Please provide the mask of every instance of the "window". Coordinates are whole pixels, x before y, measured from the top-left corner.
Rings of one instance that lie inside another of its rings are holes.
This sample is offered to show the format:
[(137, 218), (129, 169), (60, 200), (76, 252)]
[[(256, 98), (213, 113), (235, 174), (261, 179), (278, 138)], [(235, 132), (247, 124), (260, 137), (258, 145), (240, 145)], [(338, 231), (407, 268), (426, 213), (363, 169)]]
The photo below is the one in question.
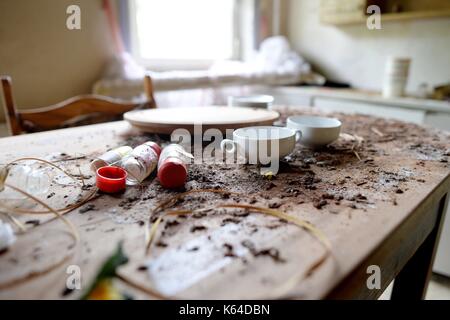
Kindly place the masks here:
[(206, 67), (215, 60), (237, 58), (237, 36), (238, 32), (236, 25), (236, 0), (134, 0), (130, 2), (131, 44), (133, 54), (139, 61), (145, 65), (158, 68), (171, 67)]

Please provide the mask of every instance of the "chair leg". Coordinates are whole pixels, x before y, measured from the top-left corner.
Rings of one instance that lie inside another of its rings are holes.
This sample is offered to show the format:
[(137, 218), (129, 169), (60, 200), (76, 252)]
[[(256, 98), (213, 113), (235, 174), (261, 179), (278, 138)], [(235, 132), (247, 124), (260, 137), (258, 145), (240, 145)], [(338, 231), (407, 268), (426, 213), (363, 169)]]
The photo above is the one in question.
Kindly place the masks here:
[(5, 108), (5, 115), (10, 132), (13, 135), (19, 135), (22, 131), (22, 130), (18, 114), (16, 110), (12, 93), (12, 82), (10, 76), (0, 76), (1, 81), (3, 90), (3, 101)]
[(150, 106), (150, 108), (157, 108), (156, 102), (154, 96), (154, 92), (152, 80), (150, 76), (148, 75), (146, 75), (144, 79), (144, 88), (146, 96), (148, 101), (147, 101)]

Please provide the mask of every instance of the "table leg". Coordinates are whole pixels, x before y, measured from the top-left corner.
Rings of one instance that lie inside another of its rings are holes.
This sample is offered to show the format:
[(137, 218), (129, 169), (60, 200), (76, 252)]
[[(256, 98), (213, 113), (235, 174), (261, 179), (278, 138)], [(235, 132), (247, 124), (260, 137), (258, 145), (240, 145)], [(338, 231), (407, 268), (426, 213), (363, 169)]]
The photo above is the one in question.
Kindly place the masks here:
[(415, 253), (400, 272), (395, 279), (393, 290), (390, 298), (393, 300), (405, 299), (414, 300), (424, 299), (427, 289), (437, 248), (440, 233), (444, 219), (448, 201), (448, 194), (446, 194), (440, 201), (438, 206), (434, 210), (438, 210), (437, 219), (434, 227), (431, 232)]

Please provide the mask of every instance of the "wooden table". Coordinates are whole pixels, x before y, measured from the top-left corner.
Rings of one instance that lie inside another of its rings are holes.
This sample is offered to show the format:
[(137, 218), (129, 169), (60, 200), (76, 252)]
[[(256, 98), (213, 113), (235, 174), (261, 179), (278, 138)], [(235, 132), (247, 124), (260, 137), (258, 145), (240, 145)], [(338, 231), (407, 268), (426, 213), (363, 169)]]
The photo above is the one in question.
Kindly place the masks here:
[[(343, 132), (353, 135), (353, 139), (342, 139), (320, 152), (298, 146), (293, 154), (282, 162), (279, 174), (271, 180), (260, 174), (257, 167), (222, 163), (192, 165), (186, 189), (214, 188), (239, 193), (235, 195), (198, 194), (189, 196), (179, 206), (198, 208), (226, 202), (273, 208), (312, 223), (324, 233), (331, 244), (331, 251), (325, 260), (326, 250), (318, 240), (305, 230), (276, 218), (238, 210), (213, 209), (195, 216), (164, 218), (149, 256), (145, 255), (145, 233), (154, 217), (149, 216), (159, 202), (180, 192), (163, 190), (155, 178), (148, 179), (142, 186), (127, 189), (124, 194), (113, 196), (101, 194), (80, 208), (65, 215), (78, 229), (82, 241), (75, 247), (66, 226), (51, 215), (23, 215), (15, 217), (28, 229), (8, 251), (0, 255), (0, 298), (71, 299), (80, 295), (79, 291), (68, 293), (65, 289), (67, 265), (80, 266), (83, 289), (89, 284), (101, 264), (114, 250), (120, 240), (124, 240), (124, 249), (130, 260), (119, 272), (129, 283), (117, 282), (119, 286), (137, 298), (154, 298), (129, 285), (138, 284), (170, 298), (214, 299), (279, 298), (377, 298), (395, 277), (393, 298), (422, 299), (426, 289), (450, 187), (448, 156), (450, 145), (449, 134), (409, 124), (362, 116), (338, 115), (344, 124)], [(43, 157), (51, 155), (70, 172), (83, 175), (86, 184), (84, 192), (73, 186), (54, 185), (44, 199), (54, 207), (63, 207), (92, 190), (94, 181), (89, 169), (89, 160), (110, 148), (126, 144), (136, 145), (149, 139), (160, 139), (139, 134), (125, 122), (103, 124), (0, 139), (0, 162), (4, 164), (16, 158), (27, 156)], [(381, 288), (369, 290), (367, 286), (368, 266), (379, 265), (381, 272)], [(281, 109), (283, 116), (293, 113), (312, 113), (311, 108)], [(30, 204), (1, 199), (10, 205), (31, 206)], [(357, 145), (355, 136), (363, 138), (362, 144)]]

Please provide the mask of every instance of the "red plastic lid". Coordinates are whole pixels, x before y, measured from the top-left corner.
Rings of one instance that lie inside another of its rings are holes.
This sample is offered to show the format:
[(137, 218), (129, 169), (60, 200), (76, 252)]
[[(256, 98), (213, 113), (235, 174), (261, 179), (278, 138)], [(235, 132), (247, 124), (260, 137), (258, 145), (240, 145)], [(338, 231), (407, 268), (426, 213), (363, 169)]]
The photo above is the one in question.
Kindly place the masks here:
[(163, 187), (168, 188), (178, 188), (184, 186), (187, 179), (187, 170), (186, 166), (184, 162), (177, 158), (169, 157), (162, 162), (158, 169), (158, 173), (157, 175), (160, 182)]
[(160, 155), (162, 150), (160, 146), (156, 143), (151, 141), (149, 142), (148, 142), (145, 144), (149, 146), (157, 153), (158, 159)]
[(126, 186), (126, 182), (127, 172), (123, 169), (119, 167), (111, 166), (105, 166), (107, 167), (102, 167), (97, 170), (96, 175), (96, 186), (102, 191), (108, 193), (116, 193), (124, 190)]

